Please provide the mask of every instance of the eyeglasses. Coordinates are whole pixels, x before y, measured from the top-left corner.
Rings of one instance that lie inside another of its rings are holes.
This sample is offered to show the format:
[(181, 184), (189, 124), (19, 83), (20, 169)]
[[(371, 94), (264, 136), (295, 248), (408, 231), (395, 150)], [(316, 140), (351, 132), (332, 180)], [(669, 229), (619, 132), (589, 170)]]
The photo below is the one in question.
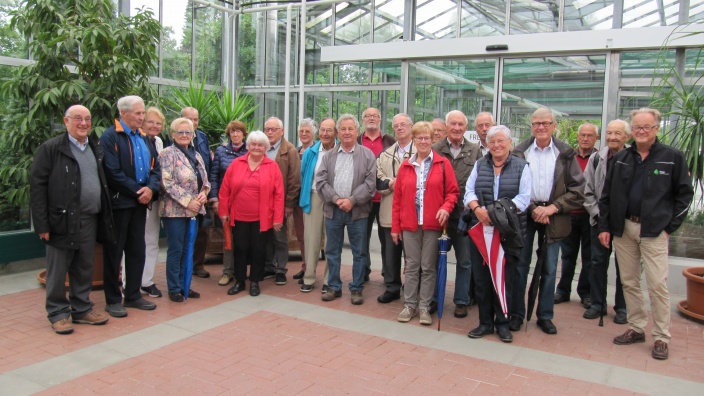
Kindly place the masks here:
[(162, 122), (152, 121), (151, 120), (144, 123), (147, 125), (152, 125), (159, 126), (159, 127), (163, 126), (163, 124)]
[(273, 127), (271, 128), (265, 128), (264, 131), (268, 133), (269, 132), (275, 132), (283, 128)]
[(318, 131), (322, 134), (323, 133), (329, 133), (333, 134), (335, 132), (334, 128), (322, 128)]
[(433, 139), (429, 136), (418, 136), (414, 139), (420, 142), (425, 141), (430, 141)]
[(541, 126), (546, 128), (555, 123), (553, 122), (534, 122), (530, 124), (533, 128), (537, 128)]
[(86, 123), (90, 123), (92, 122), (92, 118), (90, 117), (82, 118), (84, 117), (75, 117), (67, 116), (67, 118), (73, 119), (75, 122), (80, 124), (81, 123), (85, 121)]
[(658, 128), (658, 125), (654, 125), (650, 126), (632, 126), (632, 131), (637, 132), (642, 131), (646, 132), (650, 132), (653, 130)]
[(182, 136), (191, 136), (192, 134), (192, 132), (190, 131), (177, 131), (176, 134)]
[(364, 119), (379, 119), (380, 117), (380, 115), (374, 114), (368, 114), (363, 116)]
[(398, 123), (400, 124), (395, 124), (393, 125), (393, 129), (401, 128), (405, 128), (409, 126), (409, 124), (405, 123)]

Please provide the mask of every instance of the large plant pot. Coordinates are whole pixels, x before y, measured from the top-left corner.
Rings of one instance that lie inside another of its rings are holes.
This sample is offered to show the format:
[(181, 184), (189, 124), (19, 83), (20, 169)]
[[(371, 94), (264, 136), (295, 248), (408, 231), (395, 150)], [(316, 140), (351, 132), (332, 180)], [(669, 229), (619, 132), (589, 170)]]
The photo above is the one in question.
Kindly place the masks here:
[(688, 267), (683, 270), (683, 274), (686, 279), (686, 295), (687, 299), (685, 301), (681, 301), (678, 305), (679, 310), (686, 315), (700, 320), (704, 320), (704, 267)]
[[(96, 244), (95, 248), (94, 257), (94, 266), (92, 282), (92, 286), (93, 290), (97, 290), (102, 289), (103, 285), (103, 276), (104, 272), (103, 261), (103, 248), (102, 244)], [(46, 285), (46, 270), (42, 270), (37, 276), (37, 280), (43, 285)], [(68, 274), (67, 273), (65, 284), (66, 289), (68, 290), (69, 284)]]

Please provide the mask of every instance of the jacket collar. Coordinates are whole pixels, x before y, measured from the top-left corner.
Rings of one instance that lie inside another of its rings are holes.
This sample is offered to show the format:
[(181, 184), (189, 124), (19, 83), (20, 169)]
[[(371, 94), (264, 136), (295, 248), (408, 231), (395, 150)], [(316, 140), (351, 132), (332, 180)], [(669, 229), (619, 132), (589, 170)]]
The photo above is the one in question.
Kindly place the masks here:
[[(126, 133), (126, 132), (123, 127), (122, 124), (119, 119), (115, 119), (115, 124), (116, 132)], [(140, 135), (144, 137), (146, 134), (141, 130), (143, 129), (139, 128), (137, 130)]]

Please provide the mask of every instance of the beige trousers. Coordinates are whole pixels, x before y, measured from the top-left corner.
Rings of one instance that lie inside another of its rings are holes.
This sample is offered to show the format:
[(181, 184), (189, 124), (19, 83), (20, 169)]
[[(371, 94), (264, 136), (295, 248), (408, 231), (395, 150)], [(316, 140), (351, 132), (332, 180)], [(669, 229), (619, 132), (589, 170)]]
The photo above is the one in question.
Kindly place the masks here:
[(669, 331), (671, 310), (667, 286), (668, 270), (668, 243), (669, 237), (663, 232), (657, 237), (640, 237), (641, 224), (625, 220), (624, 232), (622, 237), (614, 237), (613, 244), (618, 258), (624, 295), (626, 302), (628, 320), (630, 328), (643, 334), (648, 321), (647, 313), (641, 285), (641, 273), (645, 273), (654, 325), (652, 332), (653, 339), (669, 342), (671, 336)]
[[(323, 207), (323, 203), (318, 194), (311, 191), (311, 209), (310, 213), (303, 213), (305, 249), (305, 267), (304, 284), (309, 285), (314, 285), (316, 278), (316, 270), (319, 262), (321, 241), (324, 236), (325, 231)], [(327, 285), (329, 272), (326, 264), (323, 280), (323, 284)]]

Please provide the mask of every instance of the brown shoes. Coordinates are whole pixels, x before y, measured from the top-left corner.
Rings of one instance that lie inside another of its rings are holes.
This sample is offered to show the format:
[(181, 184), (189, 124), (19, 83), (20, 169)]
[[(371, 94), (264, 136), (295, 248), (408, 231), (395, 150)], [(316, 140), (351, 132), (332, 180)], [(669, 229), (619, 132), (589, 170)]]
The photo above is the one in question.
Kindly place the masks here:
[(468, 312), (467, 305), (461, 304), (457, 304), (455, 307), (454, 313), (454, 317), (459, 318), (463, 318), (467, 316)]
[(105, 315), (97, 312), (95, 310), (91, 310), (89, 313), (78, 319), (74, 318), (72, 323), (81, 324), (98, 325), (102, 325), (108, 322), (109, 318)]
[(613, 343), (619, 345), (627, 345), (637, 343), (645, 342), (645, 336), (643, 333), (639, 333), (634, 330), (630, 329), (621, 335), (614, 338)]
[(68, 318), (65, 318), (53, 323), (52, 324), (52, 329), (58, 334), (63, 334), (61, 335), (70, 334), (74, 331), (73, 327)]
[(668, 349), (668, 344), (665, 342), (660, 340), (656, 340), (652, 347), (652, 358), (659, 360), (664, 360), (668, 359), (669, 352)]

